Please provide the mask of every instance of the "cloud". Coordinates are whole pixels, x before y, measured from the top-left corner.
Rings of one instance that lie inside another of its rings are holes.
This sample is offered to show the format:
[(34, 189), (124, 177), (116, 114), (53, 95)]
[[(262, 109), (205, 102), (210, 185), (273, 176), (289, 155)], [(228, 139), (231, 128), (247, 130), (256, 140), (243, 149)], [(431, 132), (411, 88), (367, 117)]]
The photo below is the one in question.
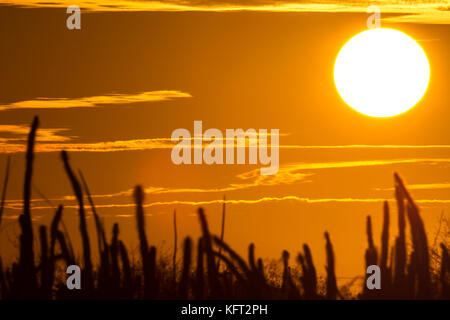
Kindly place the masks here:
[[(421, 184), (410, 184), (408, 185), (408, 189), (415, 190), (426, 190), (445, 189), (449, 189), (450, 187), (450, 183), (446, 182), (447, 183), (441, 183)], [(374, 188), (374, 190), (379, 191), (392, 191), (394, 190), (393, 186), (388, 188)]]
[[(295, 163), (282, 166), (276, 175), (274, 175), (272, 179), (282, 181), (289, 181), (295, 178), (300, 171), (324, 169), (347, 168), (388, 165), (403, 164), (432, 163), (450, 163), (450, 159), (440, 158), (420, 158), (416, 159), (398, 159), (376, 160), (346, 161), (311, 163)], [(255, 169), (239, 175), (238, 177), (245, 180), (259, 177), (259, 169)]]
[[(26, 141), (28, 134), (30, 129), (28, 125), (0, 125), (0, 133), (4, 133), (12, 135), (13, 137), (0, 139), (0, 150), (2, 150), (2, 143), (7, 144), (13, 141)], [(76, 137), (73, 136), (62, 136), (58, 134), (70, 130), (66, 128), (51, 128), (47, 129), (43, 128), (38, 130), (37, 135), (37, 141), (46, 142), (61, 142), (70, 140)]]
[[(310, 177), (314, 175), (313, 173), (307, 173), (303, 170), (313, 170), (360, 167), (365, 166), (373, 166), (403, 164), (407, 163), (412, 164), (428, 163), (432, 164), (437, 163), (450, 163), (450, 159), (438, 159), (408, 159), (386, 160), (352, 161), (333, 162), (323, 163), (298, 163), (281, 166), (277, 174), (270, 176), (261, 176), (257, 169), (240, 174), (236, 176), (239, 180), (244, 180), (244, 182), (238, 183), (233, 183), (223, 187), (213, 188), (199, 188), (189, 187), (181, 188), (159, 187), (152, 186), (145, 188), (145, 193), (149, 195), (172, 194), (179, 194), (183, 193), (187, 194), (210, 193), (225, 193), (240, 190), (263, 186), (272, 186), (284, 184), (302, 183), (311, 182)], [(103, 199), (123, 197), (129, 197), (133, 194), (133, 189), (129, 189), (118, 192), (106, 194), (96, 194), (90, 195), (96, 199)], [(445, 188), (450, 187), (450, 182), (443, 184), (417, 185), (408, 186), (409, 189), (418, 189), (427, 186), (431, 188)], [(65, 196), (48, 200), (57, 202), (72, 201), (76, 199), (71, 195)], [(17, 203), (22, 203), (21, 200), (6, 200), (6, 203), (12, 204)], [(32, 199), (32, 202), (38, 203), (48, 201), (45, 199)], [(389, 188), (385, 189), (378, 188), (375, 190), (393, 190)], [(322, 201), (320, 200), (313, 200), (313, 203)], [(381, 199), (376, 200), (381, 202)]]
[(284, 145), (279, 148), (290, 149), (450, 149), (450, 145), (308, 145)]
[[(450, 11), (448, 9), (450, 1), (415, 1), (413, 6), (411, 1), (391, 0), (366, 1), (358, 0), (349, 1), (333, 0), (222, 0), (175, 0), (155, 1), (149, 0), (145, 1), (125, 0), (80, 0), (76, 3), (82, 10), (91, 11), (118, 11), (122, 12), (135, 11), (217, 11), (221, 12), (246, 10), (253, 11), (288, 12), (366, 12), (368, 5), (376, 5), (380, 7), (382, 13), (394, 13), (399, 15), (388, 17), (384, 20), (391, 22), (403, 22), (426, 23), (449, 24)], [(68, 7), (74, 3), (71, 1), (63, 1), (43, 2), (39, 0), (2, 0), (6, 4), (25, 7)]]
[[(66, 128), (58, 128), (54, 129), (38, 129), (38, 137), (42, 137), (37, 141), (47, 142), (64, 142), (62, 143), (53, 143), (49, 144), (43, 143), (37, 144), (36, 148), (36, 152), (57, 152), (64, 150), (71, 152), (109, 152), (140, 151), (158, 149), (172, 149), (178, 142), (173, 141), (169, 138), (158, 138), (138, 139), (124, 140), (106, 141), (82, 143), (72, 142), (66, 142), (74, 137), (59, 136), (57, 133), (66, 131)], [(279, 149), (290, 149), (294, 150), (311, 149), (450, 149), (450, 145), (280, 145)], [(0, 153), (13, 153), (24, 152), (26, 148), (25, 144), (17, 141), (24, 141), (23, 137), (22, 139), (5, 138), (1, 137), (0, 140)], [(5, 132), (21, 134), (24, 136), (28, 134), (29, 128), (25, 126), (3, 125), (5, 129), (1, 130), (2, 126), (0, 124), (0, 133)], [(209, 143), (203, 143), (203, 149)], [(290, 134), (279, 134), (279, 136), (285, 136)], [(198, 138), (191, 137), (191, 141)], [(223, 148), (227, 147), (224, 143)], [(53, 140), (52, 134), (55, 136)], [(226, 141), (225, 137), (222, 141)]]
[[(277, 175), (269, 176), (262, 176), (260, 175), (256, 176), (254, 181), (247, 183), (233, 183), (228, 185), (228, 186), (216, 188), (178, 188), (156, 187), (145, 188), (145, 194), (165, 194), (188, 193), (223, 193), (262, 186), (270, 186), (282, 184), (290, 184), (296, 182), (309, 182), (308, 177), (312, 176), (312, 174), (296, 173), (288, 177), (284, 176), (281, 178), (277, 178)], [(111, 194), (95, 195), (92, 197), (99, 198), (107, 198), (123, 196), (129, 196), (133, 193), (133, 189), (129, 189), (121, 192)]]
[[(35, 152), (58, 152), (64, 150), (71, 152), (107, 152), (130, 151), (137, 151), (157, 149), (165, 149), (172, 148), (174, 144), (167, 139), (163, 138), (156, 138), (152, 139), (144, 139), (122, 140), (101, 142), (83, 143), (78, 143), (74, 142), (68, 143), (40, 143), (36, 145)], [(2, 142), (0, 140), (0, 153), (14, 153), (23, 152), (27, 149), (25, 143), (15, 143), (10, 141)]]
[[(37, 144), (35, 151), (38, 152), (58, 152), (62, 150), (65, 150), (69, 152), (108, 152), (131, 151), (138, 151), (158, 149), (172, 149), (178, 142), (174, 141), (170, 138), (149, 138), (147, 139), (139, 139), (125, 140), (107, 141), (80, 143), (75, 142), (53, 143), (45, 143)], [(18, 143), (17, 140), (25, 140), (23, 139), (8, 139), (0, 138), (0, 153), (13, 153), (24, 152), (27, 146), (23, 143)], [(44, 129), (43, 136), (48, 135), (53, 131), (56, 133), (68, 129)], [(50, 140), (51, 137), (47, 137), (47, 140), (39, 140), (41, 141), (56, 142), (70, 140), (70, 137), (61, 137), (60, 141), (59, 139)], [(28, 134), (29, 128), (21, 125), (20, 128), (21, 134)], [(256, 133), (256, 135), (248, 139), (249, 141), (256, 140), (259, 133)], [(202, 144), (202, 148), (205, 148), (210, 142)], [(193, 141), (199, 137), (191, 137), (190, 140)], [(43, 129), (38, 129), (38, 137), (39, 133)], [(223, 144), (222, 147), (225, 148), (227, 144)], [(271, 133), (267, 133), (267, 136), (271, 136)], [(223, 138), (223, 142), (227, 140), (227, 138)], [(288, 134), (278, 134), (284, 136)], [(15, 127), (9, 125), (7, 127)], [(237, 143), (235, 142), (235, 147)]]
[[(251, 180), (246, 183), (232, 183), (225, 187), (213, 188), (178, 188), (156, 187), (150, 187), (145, 189), (145, 193), (150, 194), (201, 193), (223, 193), (251, 188), (263, 186), (272, 186), (284, 184), (303, 183), (311, 182), (310, 178), (315, 173), (305, 173), (304, 170), (334, 169), (339, 168), (350, 168), (368, 166), (393, 165), (397, 164), (444, 163), (450, 163), (450, 159), (399, 159), (395, 160), (379, 160), (338, 162), (322, 163), (307, 163), (291, 164), (280, 167), (277, 174), (264, 176), (259, 174), (259, 170), (257, 169), (241, 174), (237, 175), (238, 179), (246, 181)], [(95, 198), (108, 198), (132, 195), (133, 190), (129, 189), (118, 193), (99, 195), (94, 195)], [(450, 188), (450, 183), (445, 184), (421, 185), (412, 185), (410, 189), (417, 189), (427, 187), (436, 189), (441, 188)]]
[(133, 94), (110, 94), (106, 95), (76, 98), (38, 98), (31, 100), (20, 101), (4, 105), (0, 105), (0, 111), (20, 109), (57, 109), (80, 108), (89, 108), (98, 107), (102, 105), (107, 105), (137, 103), (163, 101), (170, 100), (176, 98), (188, 98), (192, 97), (189, 93), (173, 90), (162, 90), (160, 91), (150, 91)]
[[(221, 199), (202, 201), (174, 200), (172, 201), (160, 201), (148, 203), (143, 205), (144, 207), (167, 206), (183, 205), (188, 206), (204, 206), (217, 204), (240, 205), (247, 205), (258, 204), (268, 202), (295, 201), (310, 204), (337, 203), (379, 203), (387, 200), (394, 201), (394, 199), (374, 198), (316, 198), (300, 197), (293, 195), (286, 195), (288, 196), (276, 197), (264, 197), (256, 199), (229, 199), (225, 200)], [(450, 200), (446, 199), (415, 199), (414, 202), (421, 204), (449, 204)], [(134, 203), (127, 203), (123, 204), (102, 204), (96, 205), (96, 208), (106, 208), (110, 209), (115, 208), (131, 208), (137, 205)], [(21, 201), (16, 203), (8, 203), (5, 208), (13, 210), (23, 210), (23, 205)], [(52, 206), (33, 206), (32, 210), (40, 210), (55, 209)], [(78, 205), (65, 205), (64, 209), (77, 209)]]

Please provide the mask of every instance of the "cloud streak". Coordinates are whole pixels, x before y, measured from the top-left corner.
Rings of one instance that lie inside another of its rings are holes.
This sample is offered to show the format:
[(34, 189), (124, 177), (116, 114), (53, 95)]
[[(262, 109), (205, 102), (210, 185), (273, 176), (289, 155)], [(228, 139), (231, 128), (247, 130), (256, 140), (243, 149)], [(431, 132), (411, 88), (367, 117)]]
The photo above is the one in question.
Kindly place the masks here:
[[(408, 189), (413, 190), (430, 190), (445, 189), (449, 189), (450, 187), (450, 183), (446, 182), (447, 183), (440, 183), (420, 184), (410, 184), (408, 185)], [(395, 189), (391, 187), (387, 188), (374, 188), (374, 190), (379, 191), (392, 191)]]
[[(438, 163), (450, 163), (450, 159), (442, 158), (417, 158), (415, 159), (398, 159), (376, 160), (346, 161), (345, 161), (314, 163), (295, 163), (286, 165), (281, 167), (276, 175), (274, 175), (272, 179), (285, 180), (290, 180), (300, 171), (324, 169), (349, 168), (373, 166), (393, 165), (400, 164)], [(259, 168), (239, 175), (238, 177), (244, 180), (261, 177), (259, 174)]]
[[(168, 139), (164, 138), (155, 138), (151, 139), (143, 139), (123, 140), (99, 142), (83, 143), (78, 143), (74, 142), (68, 143), (41, 143), (36, 146), (36, 152), (58, 152), (64, 150), (71, 152), (108, 152), (131, 151), (139, 151), (157, 149), (171, 149), (175, 144)], [(26, 149), (26, 145), (22, 143), (17, 143), (9, 140), (5, 142), (0, 142), (0, 153), (15, 153), (24, 152)]]
[[(315, 198), (301, 197), (293, 195), (286, 195), (288, 196), (276, 197), (264, 197), (256, 199), (229, 199), (225, 200), (221, 199), (202, 201), (175, 200), (171, 201), (160, 201), (144, 204), (143, 207), (170, 206), (182, 205), (189, 206), (203, 206), (219, 204), (238, 205), (247, 205), (258, 204), (268, 202), (273, 202), (292, 201), (310, 204), (337, 203), (379, 203), (387, 200), (391, 201), (395, 201), (394, 199), (374, 198)], [(446, 199), (415, 199), (414, 202), (421, 204), (449, 204), (450, 200)], [(102, 204), (96, 205), (96, 208), (131, 208), (136, 206), (135, 203), (126, 203), (124, 204)], [(22, 203), (18, 202), (19, 203), (10, 203), (5, 206), (5, 208), (13, 210), (22, 210)], [(55, 209), (52, 206), (33, 206), (32, 210), (40, 210)], [(77, 209), (78, 205), (66, 205), (64, 209)]]
[[(14, 136), (9, 138), (1, 138), (0, 143), (0, 150), (2, 150), (1, 145), (3, 143), (9, 143), (12, 141), (25, 141), (30, 129), (28, 125), (0, 125), (0, 134), (8, 134)], [(64, 136), (58, 134), (70, 130), (66, 128), (51, 128), (47, 129), (43, 128), (37, 132), (37, 141), (44, 142), (59, 142), (68, 141), (77, 137), (73, 136)], [(13, 145), (18, 145), (16, 144), (13, 143)]]
[[(245, 182), (237, 183), (233, 183), (223, 187), (215, 188), (197, 188), (189, 187), (181, 188), (159, 187), (154, 186), (145, 188), (145, 193), (149, 195), (176, 194), (224, 193), (258, 187), (265, 186), (273, 186), (285, 184), (301, 183), (312, 182), (308, 179), (315, 174), (303, 171), (308, 170), (332, 169), (347, 168), (351, 168), (369, 166), (377, 166), (401, 164), (421, 164), (426, 163), (433, 164), (437, 163), (441, 164), (450, 163), (450, 159), (408, 159), (386, 160), (348, 161), (321, 163), (300, 163), (281, 166), (277, 174), (270, 176), (260, 176), (257, 169), (237, 175), (238, 179)], [(107, 194), (93, 194), (91, 198), (100, 199), (106, 199), (132, 196), (133, 189), (128, 189), (119, 192)], [(411, 189), (432, 188), (436, 189), (450, 187), (450, 183), (435, 183), (437, 184), (417, 185), (412, 185), (407, 187)], [(58, 202), (59, 201), (73, 201), (76, 199), (71, 195), (61, 197), (47, 200)], [(21, 203), (21, 200), (5, 200), (8, 204)], [(48, 201), (45, 199), (33, 199), (32, 201), (36, 203)], [(389, 188), (385, 189), (377, 188), (378, 191), (385, 190), (389, 191), (394, 189)]]
[[(140, 151), (158, 149), (171, 149), (179, 142), (174, 142), (169, 138), (149, 138), (147, 139), (117, 140), (113, 141), (106, 141), (82, 143), (73, 142), (55, 143), (41, 143), (36, 145), (36, 152), (57, 152), (64, 150), (71, 152), (113, 152), (136, 151)], [(450, 149), (450, 145), (309, 145), (280, 145), (279, 148), (284, 149), (300, 150), (307, 149), (400, 149)], [(17, 142), (22, 139), (14, 139), (0, 138), (0, 153), (13, 153), (24, 152), (26, 148), (25, 144)], [(40, 129), (37, 134), (42, 138), (37, 140), (44, 142), (61, 142), (69, 140), (75, 137), (64, 137), (60, 136), (52, 140), (48, 137), (43, 139), (45, 136), (49, 136), (52, 132), (56, 135), (57, 133), (66, 131), (66, 128), (58, 128), (54, 129)], [(27, 134), (29, 128), (20, 126), (20, 134)], [(209, 143), (204, 143), (202, 147), (206, 147)], [(48, 132), (39, 133), (43, 130)], [(224, 143), (223, 148), (227, 147)]]
[(137, 103), (163, 101), (171, 100), (177, 98), (188, 98), (192, 97), (189, 93), (173, 90), (162, 90), (158, 91), (150, 91), (133, 94), (113, 94), (75, 98), (38, 98), (31, 100), (20, 101), (0, 106), (0, 111), (23, 109), (59, 109), (82, 108), (92, 108), (107, 105), (111, 105)]
[(428, 145), (308, 145), (289, 145), (281, 146), (285, 149), (450, 149), (450, 145), (433, 145)]
[[(410, 1), (390, 0), (367, 1), (357, 0), (352, 1), (326, 0), (307, 1), (301, 0), (213, 0), (209, 1), (199, 0), (177, 0), (155, 1), (149, 0), (145, 1), (125, 0), (78, 0), (77, 4), (82, 10), (91, 11), (116, 11), (120, 12), (141, 11), (210, 11), (217, 12), (240, 11), (295, 12), (366, 12), (368, 5), (376, 5), (380, 7), (382, 13), (394, 13), (400, 15), (387, 17), (385, 21), (396, 22), (429, 23), (450, 24), (450, 13), (449, 9), (450, 1), (416, 1), (413, 6)], [(6, 4), (24, 7), (68, 7), (74, 3), (66, 0), (59, 1), (45, 2), (38, 0), (2, 0)]]

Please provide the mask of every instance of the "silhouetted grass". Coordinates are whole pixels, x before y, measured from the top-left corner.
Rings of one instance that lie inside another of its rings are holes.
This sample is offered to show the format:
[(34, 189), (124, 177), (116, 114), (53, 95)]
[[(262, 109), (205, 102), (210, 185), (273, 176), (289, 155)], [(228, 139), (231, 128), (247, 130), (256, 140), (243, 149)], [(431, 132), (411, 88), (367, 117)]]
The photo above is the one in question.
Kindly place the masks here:
[[(106, 240), (104, 227), (96, 210), (85, 179), (80, 171), (81, 184), (73, 172), (66, 152), (62, 152), (62, 161), (78, 203), (80, 237), (82, 241), (82, 261), (77, 261), (67, 232), (60, 230), (63, 207), (59, 206), (49, 227), (41, 225), (39, 231), (40, 256), (36, 258), (33, 248), (34, 239), (31, 221), (30, 198), (34, 156), (33, 152), (38, 122), (36, 117), (31, 127), (27, 147), (24, 187), (24, 209), (18, 220), (21, 228), (19, 261), (5, 267), (0, 258), (0, 294), (2, 299), (181, 299), (334, 299), (350, 298), (371, 299), (450, 299), (450, 259), (448, 249), (444, 244), (440, 244), (441, 259), (435, 276), (431, 277), (428, 240), (418, 208), (398, 175), (394, 176), (398, 218), (398, 234), (391, 248), (389, 242), (390, 209), (387, 202), (384, 202), (380, 252), (376, 248), (373, 236), (371, 217), (367, 217), (366, 229), (368, 245), (364, 256), (367, 266), (375, 264), (380, 266), (382, 274), (382, 290), (368, 290), (364, 284), (359, 295), (351, 297), (346, 286), (338, 288), (335, 268), (336, 257), (330, 235), (325, 231), (326, 279), (318, 278), (310, 247), (305, 243), (296, 258), (297, 265), (290, 265), (290, 252), (282, 250), (282, 270), (273, 269), (271, 265), (264, 266), (262, 258), (255, 258), (255, 244), (249, 244), (247, 261), (224, 241), (225, 203), (223, 207), (221, 237), (211, 234), (203, 207), (197, 210), (202, 233), (194, 252), (195, 240), (188, 237), (184, 240), (182, 265), (178, 268), (176, 258), (177, 228), (175, 211), (173, 216), (174, 238), (174, 249), (171, 269), (159, 261), (156, 246), (150, 246), (147, 239), (144, 209), (144, 193), (141, 185), (135, 188), (137, 238), (139, 242), (140, 260), (137, 264), (130, 262), (128, 250), (120, 239), (119, 224), (113, 224), (111, 243)], [(93, 266), (84, 206), (83, 188), (87, 196), (94, 218), (100, 260), (98, 266)], [(58, 266), (66, 266), (79, 263), (82, 267), (82, 290), (67, 290), (63, 276), (58, 273)], [(409, 253), (406, 246), (406, 225), (408, 221), (413, 247)], [(8, 160), (0, 210), (0, 219), (5, 198), (9, 167)]]

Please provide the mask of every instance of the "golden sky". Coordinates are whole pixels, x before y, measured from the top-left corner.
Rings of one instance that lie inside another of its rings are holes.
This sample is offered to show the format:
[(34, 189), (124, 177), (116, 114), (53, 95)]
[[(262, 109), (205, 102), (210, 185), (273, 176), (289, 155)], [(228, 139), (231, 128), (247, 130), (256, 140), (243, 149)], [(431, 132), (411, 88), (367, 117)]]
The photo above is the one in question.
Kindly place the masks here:
[[(195, 211), (200, 204), (205, 207), (213, 232), (219, 233), (223, 195), (227, 204), (225, 240), (243, 254), (250, 242), (255, 242), (257, 255), (279, 258), (284, 248), (295, 254), (306, 241), (310, 245), (318, 267), (325, 264), (323, 232), (329, 230), (337, 256), (337, 274), (343, 277), (361, 273), (365, 247), (365, 217), (372, 214), (375, 237), (380, 234), (383, 199), (393, 199), (393, 171), (404, 177), (421, 209), (429, 235), (433, 236), (442, 212), (447, 215), (450, 208), (450, 143), (448, 126), (450, 98), (448, 89), (450, 32), (449, 2), (423, 1), (413, 7), (407, 1), (380, 1), (382, 25), (403, 31), (415, 39), (428, 55), (431, 71), (429, 87), (421, 101), (407, 113), (391, 118), (374, 118), (361, 115), (347, 106), (336, 91), (333, 80), (333, 65), (340, 48), (353, 36), (366, 29), (366, 2), (306, 1), (168, 1), (77, 1), (82, 9), (81, 30), (71, 31), (65, 27), (67, 1), (53, 4), (21, 0), (0, 7), (2, 48), (0, 94), (0, 179), (8, 156), (12, 155), (12, 171), (1, 238), (13, 248), (18, 229), (14, 222), (21, 209), (25, 138), (33, 115), (39, 115), (42, 124), (38, 137), (33, 199), (33, 216), (36, 223), (48, 223), (57, 204), (62, 203), (67, 207), (64, 220), (74, 238), (77, 232), (75, 203), (57, 151), (68, 150), (74, 167), (82, 170), (108, 230), (114, 221), (120, 221), (123, 239), (131, 245), (137, 245), (131, 189), (138, 183), (147, 188), (146, 206), (149, 241), (168, 249), (172, 246), (172, 211), (177, 209), (180, 237), (200, 234)], [(172, 130), (179, 128), (193, 129), (193, 120), (202, 120), (204, 129), (251, 128), (280, 128), (280, 169), (276, 176), (260, 176), (259, 165), (174, 165), (170, 160)], [(390, 240), (397, 234), (394, 223)], [(396, 206), (391, 202), (392, 215)]]
[[(113, 11), (117, 12), (144, 11), (164, 11), (168, 12), (187, 11), (208, 11), (219, 12), (242, 11), (290, 12), (366, 12), (368, 5), (375, 5), (381, 7), (384, 13), (394, 13), (399, 16), (387, 17), (385, 21), (448, 24), (450, 15), (449, 11), (450, 1), (427, 1), (387, 0), (369, 1), (353, 0), (349, 1), (329, 0), (304, 1), (288, 0), (168, 0), (162, 1), (142, 0), (138, 1), (134, 0), (78, 0), (75, 5), (92, 12), (100, 12)], [(22, 7), (59, 7), (66, 8), (75, 3), (71, 1), (57, 1), (45, 2), (37, 0), (3, 0), (4, 3), (11, 4)]]

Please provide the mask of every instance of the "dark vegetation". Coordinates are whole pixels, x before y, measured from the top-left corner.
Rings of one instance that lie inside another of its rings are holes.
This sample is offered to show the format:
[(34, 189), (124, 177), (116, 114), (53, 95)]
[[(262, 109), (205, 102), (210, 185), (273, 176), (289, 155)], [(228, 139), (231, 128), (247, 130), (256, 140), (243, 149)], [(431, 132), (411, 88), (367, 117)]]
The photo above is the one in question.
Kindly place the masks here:
[[(93, 202), (86, 181), (81, 173), (77, 174), (72, 170), (67, 152), (61, 152), (62, 161), (78, 203), (79, 229), (82, 242), (82, 255), (80, 259), (75, 256), (68, 234), (59, 229), (64, 206), (58, 206), (50, 226), (41, 225), (37, 236), (33, 234), (30, 204), (35, 139), (39, 118), (35, 118), (31, 127), (26, 155), (26, 170), (23, 195), (23, 213), (19, 216), (20, 234), (19, 260), (8, 267), (2, 265), (0, 259), (0, 295), (2, 299), (223, 299), (338, 299), (349, 298), (337, 284), (335, 269), (335, 255), (330, 235), (325, 231), (324, 236), (327, 259), (326, 278), (322, 282), (318, 276), (308, 244), (304, 244), (294, 264), (299, 266), (300, 273), (292, 272), (289, 252), (282, 251), (282, 273), (278, 282), (273, 280), (261, 258), (255, 258), (255, 244), (248, 245), (248, 259), (241, 258), (224, 240), (225, 205), (223, 211), (221, 237), (210, 234), (206, 217), (202, 208), (198, 208), (198, 216), (203, 235), (195, 241), (188, 236), (183, 243), (181, 265), (177, 265), (175, 245), (171, 269), (163, 266), (157, 261), (158, 249), (147, 242), (143, 205), (144, 193), (140, 186), (135, 187), (136, 221), (140, 258), (138, 263), (132, 263), (127, 248), (120, 239), (119, 225), (114, 223), (111, 240), (106, 239), (104, 227)], [(398, 232), (393, 247), (389, 243), (389, 231), (390, 217), (388, 203), (384, 204), (384, 217), (380, 251), (375, 247), (372, 232), (371, 217), (367, 217), (367, 235), (368, 245), (365, 255), (366, 265), (379, 265), (382, 273), (382, 290), (368, 290), (364, 282), (359, 294), (349, 297), (363, 299), (450, 299), (450, 262), (448, 248), (441, 242), (439, 253), (430, 250), (424, 226), (417, 207), (399, 176), (395, 174), (395, 193), (397, 202)], [(85, 203), (86, 197), (92, 211), (96, 228), (96, 241), (100, 259), (96, 267), (91, 259), (91, 249), (86, 220)], [(73, 263), (82, 266), (82, 290), (68, 290), (65, 284), (65, 268)], [(9, 163), (8, 159), (0, 206), (0, 224), (8, 180)], [(408, 222), (412, 245), (407, 249), (406, 228)], [(40, 247), (39, 254), (35, 254), (33, 244), (36, 236), (39, 240)], [(439, 258), (435, 261), (436, 269), (431, 268), (430, 254)], [(174, 240), (177, 244), (176, 216), (174, 212)]]

